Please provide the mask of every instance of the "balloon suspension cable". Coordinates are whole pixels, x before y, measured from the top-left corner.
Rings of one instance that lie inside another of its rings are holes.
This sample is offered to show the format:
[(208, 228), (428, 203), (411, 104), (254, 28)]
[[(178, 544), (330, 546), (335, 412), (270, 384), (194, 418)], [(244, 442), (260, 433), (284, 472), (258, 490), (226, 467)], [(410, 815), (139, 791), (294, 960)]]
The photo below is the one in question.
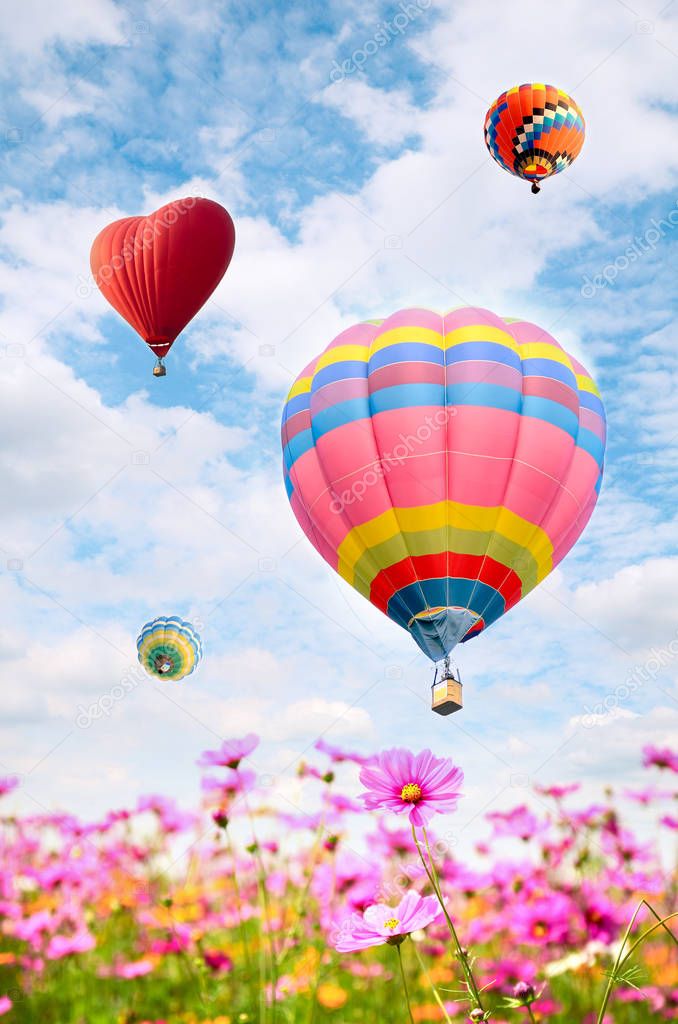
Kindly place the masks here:
[(541, 191), (540, 187), (536, 182), (532, 184), (531, 188), (531, 192), (536, 195)]
[(163, 357), (158, 357), (157, 362), (153, 369), (153, 375), (156, 377), (162, 377), (166, 376), (166, 368), (163, 361)]

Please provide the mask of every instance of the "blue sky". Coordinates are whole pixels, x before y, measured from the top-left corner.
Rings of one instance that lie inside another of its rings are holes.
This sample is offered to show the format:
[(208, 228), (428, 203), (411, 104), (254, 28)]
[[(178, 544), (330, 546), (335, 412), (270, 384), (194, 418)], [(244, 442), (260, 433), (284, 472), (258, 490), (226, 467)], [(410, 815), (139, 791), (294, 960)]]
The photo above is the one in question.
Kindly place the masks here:
[[(642, 743), (677, 741), (676, 660), (672, 652), (631, 696), (618, 688), (676, 638), (676, 456), (678, 452), (676, 285), (678, 146), (678, 5), (614, 0), (557, 8), (518, 2), (505, 11), (494, 4), (233, 4), (205, 2), (53, 4), (32, 0), (0, 32), (3, 106), (0, 110), (0, 370), (4, 504), (0, 526), (4, 726), (0, 770), (23, 774), (22, 807), (69, 806), (91, 815), (151, 790), (195, 799), (198, 753), (225, 736), (252, 729), (264, 735), (257, 769), (274, 779), (279, 798), (299, 806), (305, 796), (288, 765), (320, 735), (367, 750), (400, 743), (452, 755), (467, 771), (468, 836), (477, 810), (525, 797), (524, 781), (584, 778), (591, 792), (610, 777), (634, 784)], [(409, 638), (337, 579), (307, 545), (288, 509), (279, 469), (279, 415), (287, 388), (302, 366), (348, 324), (413, 304), (444, 308), (470, 303), (537, 321), (594, 370), (611, 421), (607, 470), (600, 504), (580, 544), (556, 573), (518, 609), (460, 655), (468, 697), (463, 715), (440, 721), (427, 710), (430, 669)], [(150, 353), (88, 283), (89, 244), (103, 224), (189, 194), (213, 197), (229, 208), (237, 227), (235, 260), (216, 294), (173, 349), (165, 381), (152, 379)], [(482, 137), (484, 111), (503, 88), (530, 79), (553, 82), (573, 93), (587, 117), (587, 142), (576, 166), (547, 185), (538, 199), (489, 160)], [(77, 726), (78, 709), (101, 700), (134, 666), (135, 634), (143, 621), (168, 610), (202, 621), (208, 655), (201, 673), (180, 689), (139, 683), (88, 729)], [(607, 698), (614, 709), (591, 720), (589, 711)]]

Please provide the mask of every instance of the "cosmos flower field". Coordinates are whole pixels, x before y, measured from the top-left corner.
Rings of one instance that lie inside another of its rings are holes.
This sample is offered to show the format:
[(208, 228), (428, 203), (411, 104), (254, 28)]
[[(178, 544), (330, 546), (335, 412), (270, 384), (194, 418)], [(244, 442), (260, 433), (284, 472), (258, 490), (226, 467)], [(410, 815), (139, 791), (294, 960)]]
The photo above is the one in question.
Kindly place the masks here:
[[(453, 819), (465, 791), (462, 768), (427, 751), (392, 750), (366, 758), (320, 742), (299, 771), (315, 794), (307, 809), (271, 807), (270, 793), (247, 764), (258, 738), (250, 735), (203, 754), (200, 809), (188, 811), (161, 797), (142, 798), (134, 808), (112, 811), (103, 820), (87, 824), (65, 813), (3, 818), (0, 878), (0, 1013), (8, 1023), (75, 1024), (312, 1024), (316, 1022), (549, 1022), (553, 1024), (645, 1024), (678, 1019), (677, 876), (665, 858), (677, 835), (678, 756), (669, 750), (647, 748), (641, 753), (648, 777), (644, 789), (618, 794), (609, 789), (593, 805), (582, 802), (576, 784), (537, 789), (534, 799), (503, 812), (479, 810), (472, 827), (479, 838), (472, 856), (455, 857)], [(620, 808), (640, 804), (664, 852), (631, 832)], [(361, 779), (357, 797), (344, 795), (336, 780), (353, 770)], [(0, 779), (0, 813), (16, 781)]]

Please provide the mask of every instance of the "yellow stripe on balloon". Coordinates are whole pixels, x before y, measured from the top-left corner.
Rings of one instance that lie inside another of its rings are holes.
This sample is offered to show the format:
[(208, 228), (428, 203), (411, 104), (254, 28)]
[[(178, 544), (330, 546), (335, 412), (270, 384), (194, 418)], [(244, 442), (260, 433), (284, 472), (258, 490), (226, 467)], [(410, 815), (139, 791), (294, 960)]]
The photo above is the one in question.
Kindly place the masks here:
[(158, 645), (158, 635), (151, 632), (141, 644), (139, 648), (139, 654), (142, 658), (146, 658), (151, 650)]
[(466, 505), (448, 500), (430, 505), (411, 508), (389, 509), (369, 522), (351, 530), (338, 548), (339, 572), (353, 586), (355, 566), (361, 556), (373, 548), (400, 534), (431, 531), (445, 527), (462, 530), (473, 530), (494, 534), (497, 543), (501, 544), (501, 537), (526, 550), (538, 562), (537, 580), (543, 579), (551, 570), (553, 547), (545, 531), (505, 508)]
[(469, 342), (490, 342), (503, 345), (514, 352), (518, 353), (518, 345), (511, 334), (493, 325), (478, 323), (457, 328), (443, 335), (441, 322), (441, 332), (420, 325), (402, 326), (385, 331), (375, 339), (369, 349), (370, 357), (384, 349), (397, 344), (419, 343), (426, 344), (444, 351)]
[[(395, 510), (390, 508), (368, 523), (353, 528), (346, 536), (337, 550), (339, 563), (349, 575), (339, 570), (344, 577), (354, 586), (355, 567), (359, 559), (374, 546), (384, 540), (397, 537), (403, 532), (396, 516)], [(380, 524), (377, 526), (382, 536), (378, 536), (375, 524)]]
[(308, 377), (299, 378), (292, 387), (289, 392), (287, 398), (287, 402), (301, 394), (307, 393), (311, 391), (312, 382), (313, 378), (310, 376)]
[(370, 356), (393, 345), (404, 343), (420, 343), (443, 349), (443, 342), (442, 333), (420, 325), (412, 324), (393, 328), (385, 331), (376, 337), (369, 347)]
[(171, 644), (179, 651), (183, 658), (189, 661), (193, 661), (195, 657), (195, 650), (188, 639), (180, 634), (172, 630), (168, 630), (165, 635), (163, 642), (165, 644)]
[(359, 361), (367, 362), (369, 353), (369, 345), (347, 344), (328, 349), (318, 360), (315, 367), (315, 374), (327, 366), (346, 361)]
[(572, 371), (573, 375), (575, 372), (570, 358), (565, 351), (553, 344), (546, 342), (530, 342), (519, 345), (519, 352), (522, 360), (533, 359), (545, 359), (560, 363)]
[(150, 633), (144, 640), (139, 649), (139, 653), (142, 658), (147, 658), (152, 651), (159, 646), (171, 644), (177, 648), (183, 657), (191, 662), (195, 660), (195, 649), (187, 638), (183, 636), (174, 630), (168, 630), (158, 629)]
[(506, 331), (495, 326), (479, 324), (469, 325), (454, 329), (445, 335), (445, 349), (449, 349), (459, 345), (471, 342), (489, 342), (502, 345), (518, 354), (519, 347), (512, 335)]
[(600, 393), (598, 388), (594, 381), (589, 376), (577, 375), (577, 383), (580, 390), (583, 390), (593, 394), (600, 398)]
[(485, 556), (513, 571), (520, 579), (522, 592), (526, 593), (536, 585), (542, 573), (547, 572), (552, 562), (548, 553), (538, 561), (528, 549), (494, 530), (479, 530), (472, 524), (464, 529), (444, 524), (438, 528), (404, 532), (373, 547), (356, 563), (353, 569), (347, 568), (348, 578), (353, 574), (353, 586), (362, 594), (369, 597), (372, 584), (376, 576), (409, 556), (445, 555), (447, 551), (462, 555)]

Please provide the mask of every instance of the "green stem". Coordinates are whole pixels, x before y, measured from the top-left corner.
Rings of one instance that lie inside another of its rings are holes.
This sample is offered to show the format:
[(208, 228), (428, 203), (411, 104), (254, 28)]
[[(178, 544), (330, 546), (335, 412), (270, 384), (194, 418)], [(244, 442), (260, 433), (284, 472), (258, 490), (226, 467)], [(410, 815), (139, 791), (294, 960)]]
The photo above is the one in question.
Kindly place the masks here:
[[(678, 939), (670, 929), (669, 929), (665, 922), (677, 916), (673, 913), (664, 918), (661, 917), (647, 901), (643, 900), (642, 902), (654, 917), (659, 926), (663, 927), (673, 942), (678, 946)], [(641, 936), (639, 941), (643, 941), (644, 936)]]
[(273, 934), (272, 921), (266, 885), (266, 872), (254, 823), (254, 817), (245, 793), (244, 799), (253, 839), (252, 851), (257, 870), (258, 889), (262, 914), (260, 933), (260, 940), (263, 945), (264, 939), (263, 932), (265, 927), (269, 948), (270, 963), (271, 997), (270, 1016), (274, 1024), (277, 1016), (277, 985), (278, 981), (277, 952)]
[(170, 920), (170, 932), (176, 941), (179, 960), (183, 965), (186, 971), (187, 975), (196, 986), (198, 996), (203, 1007), (206, 1005), (203, 990), (203, 981), (196, 971), (190, 958), (183, 946), (182, 940), (176, 930), (171, 906), (167, 908)]
[[(666, 926), (666, 922), (678, 916), (678, 911), (662, 919), (645, 900), (641, 900), (634, 913), (625, 932), (613, 969), (609, 976), (601, 1007), (599, 1011), (596, 1024), (603, 1024), (604, 1017), (609, 1001), (613, 987), (618, 977), (618, 971), (648, 936), (659, 928), (663, 928), (678, 946), (678, 941), (670, 929)], [(625, 948), (629, 940), (632, 929), (643, 906), (649, 909), (658, 922), (642, 933), (624, 954)]]
[(293, 912), (294, 920), (284, 937), (281, 944), (277, 961), (278, 973), (281, 973), (282, 966), (287, 956), (293, 947), (293, 942), (299, 923), (303, 918), (305, 909), (307, 905), (314, 872), (324, 832), (324, 814), (317, 828), (315, 838), (310, 857), (305, 885), (298, 898)]
[(435, 985), (432, 980), (415, 943), (412, 944), (420, 967), (430, 986), (434, 997), (445, 1018), (446, 1024), (453, 1024), (447, 1012), (444, 1004)]
[(443, 912), (455, 947), (457, 957), (461, 965), (465, 979), (468, 993), (475, 1007), (485, 1012), (478, 987), (469, 964), (467, 955), (462, 947), (453, 922), (447, 910), (440, 885), (439, 879), (430, 848), (428, 837), (426, 829), (422, 828), (428, 859), (425, 857), (416, 834), (415, 826), (412, 825), (412, 835), (426, 873)]
[(414, 1024), (414, 1020), (410, 1002), (408, 989), (400, 945), (399, 943), (395, 948), (397, 953), (402, 981), (409, 1017), (411, 1024)]
[(658, 923), (652, 926), (642, 933), (629, 949), (621, 962), (622, 967), (632, 955), (636, 949), (642, 944), (649, 935), (660, 928), (664, 928), (668, 933), (674, 943), (678, 946), (678, 940), (674, 934), (666, 926), (666, 922), (670, 920), (678, 917), (678, 912), (675, 912), (664, 918), (658, 918)]
[(529, 1016), (531, 1024), (536, 1024), (536, 1019), (533, 1012), (531, 1008), (531, 1006), (527, 1005), (526, 1008), (528, 1011)]
[(603, 1019), (614, 983), (617, 972), (621, 963), (623, 953), (636, 919), (642, 908), (642, 900), (634, 912), (625, 933), (612, 971), (609, 976), (603, 999), (597, 1020), (597, 1024), (602, 1024)]
[[(260, 972), (262, 979), (261, 984), (262, 1010), (265, 1003), (265, 985), (264, 980), (268, 974), (270, 978), (271, 990), (271, 1005), (266, 1007), (267, 1015), (270, 1010), (271, 1020), (275, 1023), (277, 998), (277, 976), (275, 958), (272, 942), (269, 942), (269, 971), (266, 967), (266, 942), (264, 936), (264, 929), (271, 940), (271, 928), (265, 882), (259, 875), (257, 880), (260, 905), (262, 913), (260, 920), (260, 929), (259, 933), (260, 945)], [(262, 1022), (264, 1017), (262, 1012)]]
[(236, 898), (236, 905), (238, 916), (239, 929), (245, 957), (246, 967), (248, 978), (252, 978), (252, 966), (251, 955), (247, 935), (247, 928), (242, 913), (242, 898), (239, 884), (237, 876), (237, 864), (235, 851), (228, 827), (225, 827), (224, 831), (233, 867), (232, 879)]

